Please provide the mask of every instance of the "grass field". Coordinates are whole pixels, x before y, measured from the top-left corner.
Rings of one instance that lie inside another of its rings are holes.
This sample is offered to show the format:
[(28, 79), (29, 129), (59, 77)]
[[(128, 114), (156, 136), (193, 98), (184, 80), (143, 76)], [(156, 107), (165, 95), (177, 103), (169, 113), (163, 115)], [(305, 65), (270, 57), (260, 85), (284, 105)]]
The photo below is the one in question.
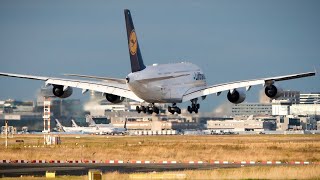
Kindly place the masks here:
[[(7, 150), (4, 146), (4, 139), (0, 139), (0, 159), (4, 160), (9, 159), (14, 160), (18, 159), (25, 160), (79, 160), (83, 159), (92, 160), (145, 160), (156, 161), (165, 160), (186, 161), (195, 160), (208, 161), (213, 160), (236, 161), (248, 160), (257, 161), (307, 161), (320, 162), (320, 135), (241, 135), (219, 136), (115, 136), (73, 135), (65, 135), (61, 136), (62, 144), (57, 146), (43, 146), (43, 136), (39, 135), (17, 135), (13, 138), (9, 139), (9, 146)], [(207, 170), (190, 170), (175, 172), (147, 173), (121, 174), (117, 172), (108, 173), (103, 175), (104, 179), (131, 179), (135, 177), (146, 177), (143, 179), (148, 179), (175, 174), (185, 174), (185, 179), (320, 179), (320, 165), (308, 165), (306, 166), (265, 166)], [(61, 176), (56, 179), (88, 179), (88, 176)], [(43, 179), (43, 177), (24, 177), (20, 179), (32, 180)], [(24, 144), (16, 143), (16, 140), (24, 140)]]
[[(270, 161), (274, 160), (285, 161), (316, 161), (320, 162), (320, 135), (241, 135), (219, 136), (123, 136), (105, 136), (83, 135), (77, 137), (77, 135), (65, 135), (61, 136), (62, 144), (58, 146), (53, 146), (43, 147), (43, 136), (39, 135), (17, 135), (9, 141), (9, 148), (5, 150), (4, 143), (4, 139), (0, 139), (0, 159), (9, 159), (13, 160), (18, 159), (35, 160), (79, 160), (83, 159), (94, 160), (148, 160), (152, 161), (169, 160), (182, 161), (199, 160), (204, 161), (215, 160), (238, 161), (246, 160), (259, 161)], [(24, 144), (15, 143), (17, 139), (24, 140)]]

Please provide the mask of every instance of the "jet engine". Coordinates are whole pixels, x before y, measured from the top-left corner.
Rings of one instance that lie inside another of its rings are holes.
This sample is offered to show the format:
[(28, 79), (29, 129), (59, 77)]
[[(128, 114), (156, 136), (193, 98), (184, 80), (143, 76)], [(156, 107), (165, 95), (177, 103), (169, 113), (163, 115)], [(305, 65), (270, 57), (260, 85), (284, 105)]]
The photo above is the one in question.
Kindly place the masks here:
[(110, 102), (115, 104), (123, 102), (125, 98), (123, 97), (118, 96), (116, 95), (110, 94), (106, 94), (106, 99)]
[(232, 103), (237, 104), (241, 103), (245, 100), (246, 96), (246, 94), (242, 91), (238, 90), (234, 90), (232, 94), (230, 91), (229, 91), (227, 95), (228, 100)]
[(269, 85), (265, 87), (265, 92), (266, 96), (267, 96), (272, 99), (275, 99), (282, 96), (283, 94), (283, 90), (275, 85)]
[(57, 97), (62, 98), (66, 98), (71, 96), (73, 92), (73, 91), (72, 87), (67, 87), (67, 89), (63, 90), (64, 88), (64, 86), (60, 85), (54, 85), (53, 88), (53, 94)]

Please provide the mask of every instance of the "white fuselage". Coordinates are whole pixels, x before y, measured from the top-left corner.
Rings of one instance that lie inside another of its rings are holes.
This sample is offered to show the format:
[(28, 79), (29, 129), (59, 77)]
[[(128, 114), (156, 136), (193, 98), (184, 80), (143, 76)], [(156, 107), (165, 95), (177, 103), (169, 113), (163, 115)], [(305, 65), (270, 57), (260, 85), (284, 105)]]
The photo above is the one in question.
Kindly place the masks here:
[(143, 70), (128, 75), (129, 80), (128, 85), (131, 90), (140, 98), (150, 103), (181, 103), (183, 95), (187, 93), (188, 91), (200, 89), (206, 87), (206, 80), (204, 74), (200, 68), (194, 64), (188, 63), (184, 63), (167, 64), (148, 66)]
[(71, 133), (75, 133), (92, 134), (123, 134), (127, 131), (126, 130), (125, 128), (109, 127), (97, 127), (99, 126), (91, 127), (64, 127), (64, 126), (62, 127), (65, 132)]
[(68, 127), (62, 126), (63, 131), (70, 133), (75, 132), (82, 133), (83, 132), (83, 128), (81, 127)]
[(118, 134), (123, 133), (123, 135), (126, 131), (126, 129), (124, 128), (108, 127), (101, 127), (98, 126), (94, 127), (84, 127), (84, 129), (82, 131), (83, 133), (88, 134)]

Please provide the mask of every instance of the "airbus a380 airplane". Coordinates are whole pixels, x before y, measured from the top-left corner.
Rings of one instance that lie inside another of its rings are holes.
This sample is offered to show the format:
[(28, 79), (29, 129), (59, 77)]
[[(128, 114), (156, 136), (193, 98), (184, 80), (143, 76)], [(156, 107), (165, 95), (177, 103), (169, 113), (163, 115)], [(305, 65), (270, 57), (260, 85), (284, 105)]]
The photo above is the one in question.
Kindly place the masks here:
[[(126, 98), (141, 102), (148, 102), (149, 106), (137, 106), (136, 109), (138, 112), (159, 113), (159, 109), (155, 105), (155, 103), (173, 103), (167, 110), (173, 114), (176, 113), (181, 114), (181, 109), (175, 104), (190, 101), (192, 106), (188, 106), (188, 111), (198, 113), (199, 108), (198, 99), (205, 99), (207, 95), (213, 94), (220, 95), (223, 91), (227, 91), (227, 97), (229, 101), (236, 104), (244, 101), (246, 97), (245, 90), (249, 91), (252, 86), (262, 84), (265, 88), (265, 94), (269, 97), (274, 99), (280, 97), (283, 91), (275, 83), (275, 82), (311, 76), (315, 76), (315, 72), (310, 72), (281, 76), (240, 81), (225, 83), (207, 86), (205, 75), (199, 67), (193, 64), (184, 62), (181, 63), (145, 66), (142, 57), (132, 19), (130, 10), (124, 10), (126, 24), (129, 52), (132, 72), (128, 74), (125, 79), (121, 79), (82, 75), (72, 74), (68, 74), (68, 76), (78, 77), (91, 79), (95, 79), (95, 81), (88, 80), (70, 79), (59, 78), (5, 73), (0, 73), (0, 75), (5, 76), (45, 81), (46, 86), (52, 86), (53, 94), (60, 98), (68, 98), (72, 93), (74, 88), (78, 88), (82, 89), (82, 93), (92, 90), (104, 93), (107, 100), (113, 103), (120, 103)], [(246, 90), (238, 89), (242, 88)]]

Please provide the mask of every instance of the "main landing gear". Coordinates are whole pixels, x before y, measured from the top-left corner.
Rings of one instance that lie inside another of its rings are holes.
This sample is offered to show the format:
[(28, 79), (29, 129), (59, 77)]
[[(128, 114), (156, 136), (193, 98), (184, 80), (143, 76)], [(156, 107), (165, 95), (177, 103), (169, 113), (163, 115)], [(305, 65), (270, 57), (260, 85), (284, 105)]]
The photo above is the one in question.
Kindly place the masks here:
[[(141, 112), (150, 114), (154, 113), (159, 114), (160, 111), (159, 108), (154, 105), (154, 103), (152, 103), (147, 106), (136, 106), (136, 110), (138, 113), (142, 113)], [(200, 108), (200, 104), (197, 103), (197, 99), (193, 99), (192, 101), (191, 99), (191, 106), (188, 106), (187, 110), (191, 115), (194, 111), (197, 114)], [(177, 104), (175, 103), (174, 102), (172, 106), (168, 106), (168, 112), (170, 112), (171, 114), (178, 113), (176, 114), (181, 114), (181, 109), (175, 105)]]
[(197, 114), (200, 107), (200, 104), (197, 103), (197, 99), (193, 99), (192, 101), (191, 99), (191, 103), (192, 103), (190, 107), (189, 105), (187, 109), (189, 113), (192, 114), (192, 112), (195, 112)]
[(136, 111), (139, 113), (143, 112), (144, 113), (152, 114), (153, 112), (157, 114), (159, 114), (159, 108), (154, 105), (154, 103), (151, 103), (153, 104), (149, 104), (148, 106), (136, 106)]
[(177, 104), (175, 103), (173, 103), (172, 107), (170, 106), (168, 106), (168, 111), (172, 114), (176, 113), (175, 112), (179, 114), (181, 114), (181, 109), (175, 105)]

